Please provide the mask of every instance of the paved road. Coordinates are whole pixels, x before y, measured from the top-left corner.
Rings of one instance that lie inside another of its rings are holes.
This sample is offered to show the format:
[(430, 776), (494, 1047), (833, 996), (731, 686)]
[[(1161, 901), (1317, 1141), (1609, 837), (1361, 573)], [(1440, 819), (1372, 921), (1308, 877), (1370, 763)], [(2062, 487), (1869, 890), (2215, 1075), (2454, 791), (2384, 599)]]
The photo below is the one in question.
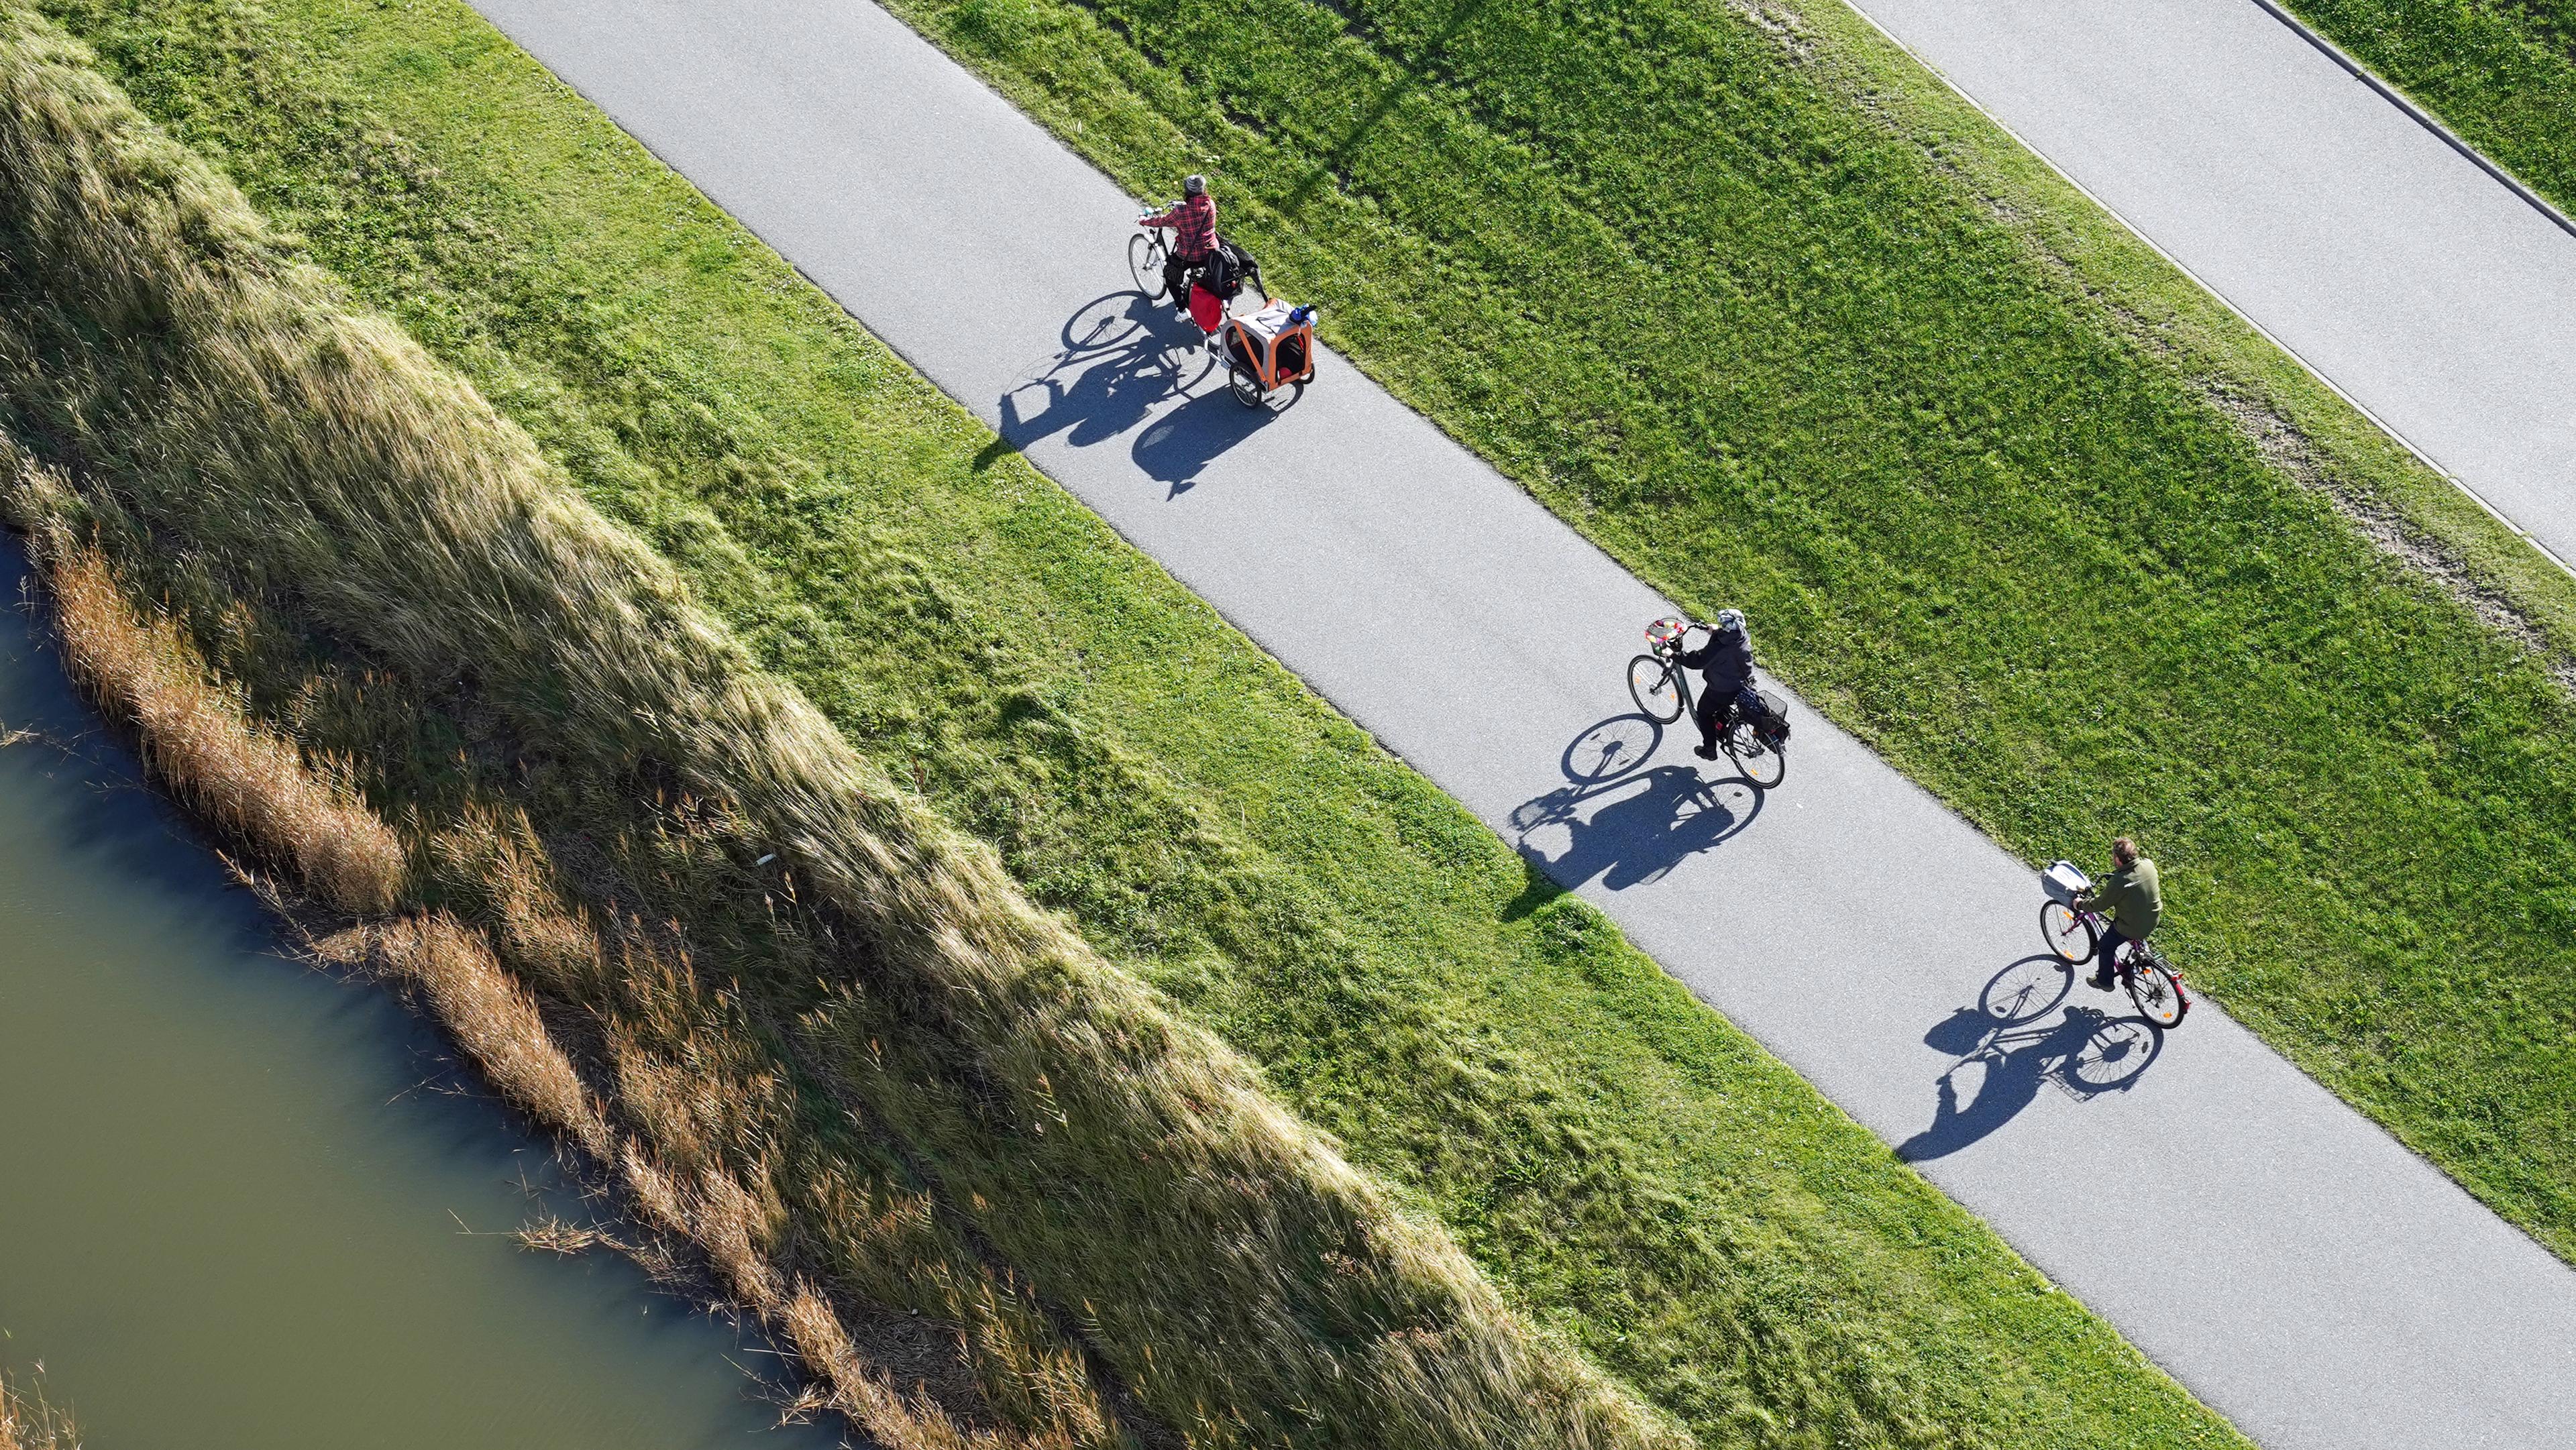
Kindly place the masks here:
[(2576, 238), (2249, 0), (1851, 0), (1868, 15), (2204, 282), (2570, 566), (2576, 565)]
[[(812, 276), (878, 333), (1365, 727), (1610, 914), (1669, 970), (1741, 1023), (2236, 1422), (2276, 1447), (2540, 1445), (2576, 1422), (2576, 1276), (2212, 1008), (2161, 1047), (2104, 1017), (2112, 1002), (2031, 965), (2038, 897), (2031, 873), (1868, 752), (1805, 713), (1787, 786), (1763, 796), (1626, 719), (1623, 667), (1662, 601), (1500, 477), (1329, 355), (1320, 385), (1281, 416), (1247, 414), (1211, 378), (1176, 393), (1170, 363), (1187, 332), (1130, 294), (1124, 258), (1134, 202), (902, 26), (861, 0), (775, 0), (735, 7), (676, 0), (479, 0), (485, 13)], [(1966, 1063), (1988, 1032), (1976, 1005), (1990, 982), (2040, 988), (2032, 1020)], [(1845, 893), (1897, 860), (1919, 873), (1862, 910)]]

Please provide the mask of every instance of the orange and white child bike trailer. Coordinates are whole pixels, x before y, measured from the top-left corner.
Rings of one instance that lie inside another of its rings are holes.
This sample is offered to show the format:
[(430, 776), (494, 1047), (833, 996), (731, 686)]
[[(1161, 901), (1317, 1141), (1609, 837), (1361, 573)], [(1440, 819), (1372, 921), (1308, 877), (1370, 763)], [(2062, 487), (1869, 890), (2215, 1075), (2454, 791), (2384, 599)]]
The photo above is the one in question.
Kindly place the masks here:
[[(1294, 305), (1268, 295), (1255, 260), (1231, 241), (1219, 238), (1210, 262), (1190, 288), (1189, 310), (1227, 366), (1229, 391), (1247, 407), (1260, 407), (1283, 389), (1291, 389), (1290, 402), (1315, 375), (1314, 304)], [(1264, 305), (1245, 314), (1233, 314), (1231, 304), (1247, 282), (1259, 289)]]
[(1265, 297), (1264, 306), (1251, 312), (1227, 317), (1219, 345), (1228, 370), (1228, 388), (1244, 406), (1259, 407), (1283, 387), (1299, 391), (1315, 375), (1314, 305), (1292, 306), (1284, 300)]

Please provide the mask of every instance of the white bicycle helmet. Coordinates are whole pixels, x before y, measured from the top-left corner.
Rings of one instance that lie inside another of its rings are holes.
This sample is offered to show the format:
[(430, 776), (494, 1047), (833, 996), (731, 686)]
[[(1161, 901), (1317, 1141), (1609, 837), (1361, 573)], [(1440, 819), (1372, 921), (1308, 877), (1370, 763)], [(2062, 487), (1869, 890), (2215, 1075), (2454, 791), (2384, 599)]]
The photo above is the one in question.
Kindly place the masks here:
[(1204, 194), (1207, 188), (1206, 178), (1200, 174), (1192, 174), (1184, 178), (1183, 187), (1185, 196), (1194, 196)]

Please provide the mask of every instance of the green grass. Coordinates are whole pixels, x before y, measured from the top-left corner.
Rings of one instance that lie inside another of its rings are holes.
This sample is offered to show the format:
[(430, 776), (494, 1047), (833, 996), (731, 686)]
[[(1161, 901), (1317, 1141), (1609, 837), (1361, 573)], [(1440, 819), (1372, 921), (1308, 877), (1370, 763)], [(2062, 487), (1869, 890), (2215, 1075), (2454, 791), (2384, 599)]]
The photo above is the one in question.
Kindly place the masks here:
[[(2403, 520), (2520, 610), (2561, 665), (2576, 655), (2576, 590), (2023, 157), (1840, 9), (1741, 11), (1691, 0), (1309, 4), (1288, 0), (899, 0), (895, 7), (1138, 191), (1161, 195), (1185, 168), (1215, 171), (1234, 226), (1264, 257), (1275, 285), (1324, 302), (1332, 334), (1385, 382), (1671, 595), (1702, 610), (1736, 602), (1756, 613), (1770, 660), (1818, 705), (2023, 856), (2096, 858), (2116, 831), (2146, 839), (2173, 885), (2172, 942), (2189, 972), (2277, 1046), (2564, 1256), (2576, 1253), (2576, 1011), (2556, 985), (2576, 957), (2576, 720), (2539, 660), (2373, 549), (2325, 498), (2273, 463), (2213, 392), (2288, 426), (2288, 447), (2335, 493)], [(386, 106), (451, 80), (466, 52), (419, 42), (357, 71)], [(1229, 740), (1205, 770), (1258, 768)]]
[[(1166, 194), (1181, 171), (1208, 169), (1276, 288), (1324, 304), (1333, 341), (1659, 588), (1698, 610), (1740, 603), (1759, 620), (1769, 660), (1812, 701), (2026, 859), (2099, 858), (2113, 833), (2137, 834), (2165, 867), (2176, 957), (2244, 1022), (2562, 1256), (2576, 1256), (2576, 1007), (2561, 989), (2576, 947), (2576, 716), (2551, 670), (2576, 659), (2576, 588), (1839, 9), (1676, 0), (1195, 0), (893, 0), (896, 9), (1139, 193)], [(2450, 592), (2382, 554), (2336, 510), (2337, 498), (2413, 532), (2469, 585), (2519, 609), (2528, 639), (2491, 630)]]
[(1586, 907), (1540, 888), (1490, 831), (1382, 753), (809, 288), (459, 6), (58, 5), (152, 113), (223, 165), (367, 301), (390, 310), (529, 429), (595, 503), (654, 540), (770, 667), (795, 683), (866, 753), (1000, 849), (1010, 870), (1111, 954), (1259, 1061), (1276, 1091), (1451, 1228), (1513, 1303), (1587, 1351), (1712, 1444), (2233, 1445), (2236, 1436), (1786, 1070), (1659, 974)]
[(2472, 145), (2564, 211), (2576, 211), (2576, 5), (2566, 0), (2287, 0), (2288, 8), (2355, 58), (2409, 95)]

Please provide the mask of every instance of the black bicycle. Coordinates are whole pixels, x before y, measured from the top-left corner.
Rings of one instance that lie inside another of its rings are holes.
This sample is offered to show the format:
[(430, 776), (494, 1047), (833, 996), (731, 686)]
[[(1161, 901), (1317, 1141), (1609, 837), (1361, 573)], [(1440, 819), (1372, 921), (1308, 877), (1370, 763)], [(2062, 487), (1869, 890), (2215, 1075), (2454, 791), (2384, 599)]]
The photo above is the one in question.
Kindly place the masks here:
[[(1660, 724), (1671, 724), (1690, 712), (1692, 703), (1688, 669), (1679, 662), (1688, 630), (1709, 627), (1668, 616), (1651, 622), (1645, 631), (1649, 650), (1632, 658), (1627, 676), (1631, 696), (1643, 714)], [(1788, 720), (1784, 701), (1772, 693), (1756, 689), (1764, 719), (1753, 719), (1750, 711), (1738, 710), (1719, 736), (1719, 744), (1749, 782), (1766, 790), (1785, 779)]]

